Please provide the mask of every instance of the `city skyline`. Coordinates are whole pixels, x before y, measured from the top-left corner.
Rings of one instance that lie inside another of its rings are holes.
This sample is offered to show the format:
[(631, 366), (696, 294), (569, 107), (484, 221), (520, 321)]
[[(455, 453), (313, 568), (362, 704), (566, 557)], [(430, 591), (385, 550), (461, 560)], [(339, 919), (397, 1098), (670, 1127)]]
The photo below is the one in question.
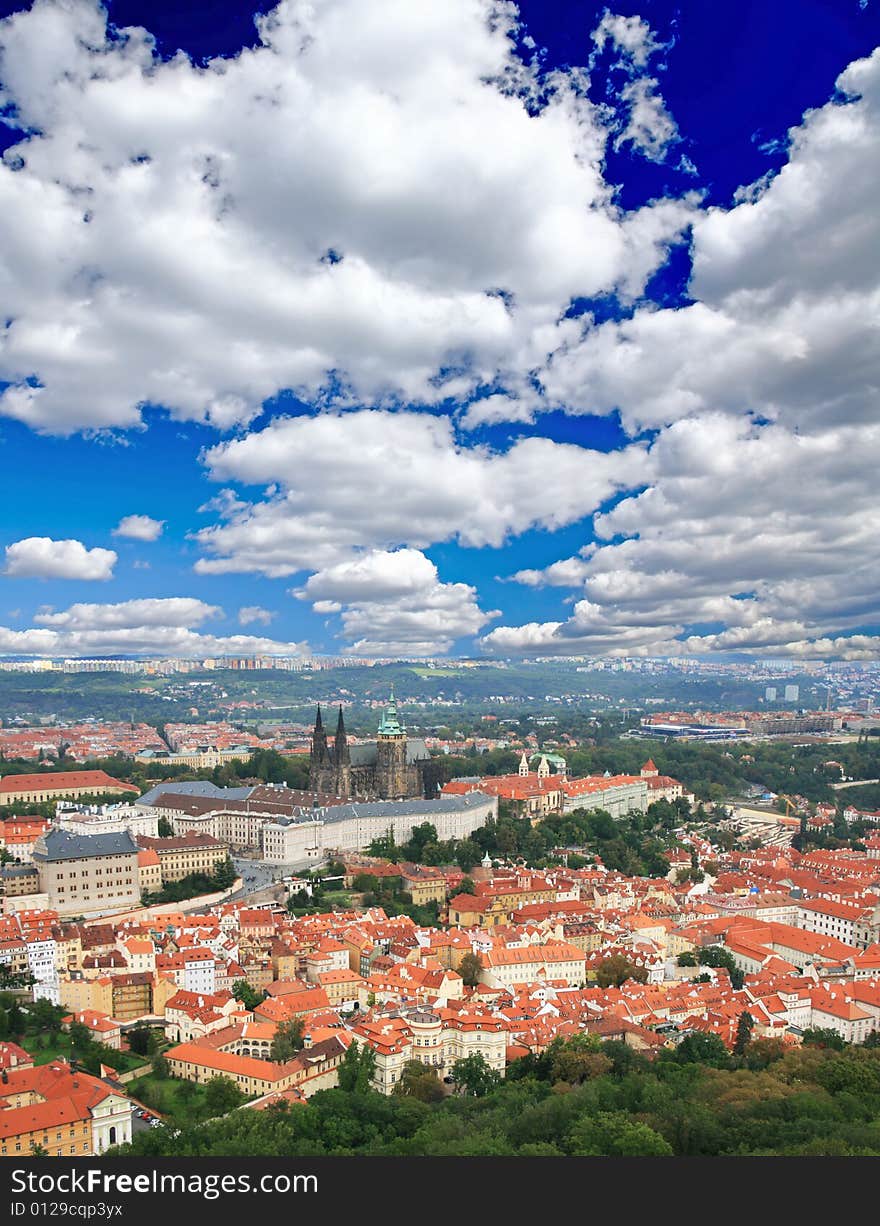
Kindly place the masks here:
[(878, 653), (876, 506), (878, 317), (876, 175), (880, 138), (880, 26), (873, 4), (716, 3), (571, 4), (478, 0), (260, 5), (229, 2), (201, 14), (182, 5), (44, 1), (0, 6), (0, 434), (6, 459), (0, 563), (0, 658), (353, 656), (357, 658), (664, 657), (874, 661)]

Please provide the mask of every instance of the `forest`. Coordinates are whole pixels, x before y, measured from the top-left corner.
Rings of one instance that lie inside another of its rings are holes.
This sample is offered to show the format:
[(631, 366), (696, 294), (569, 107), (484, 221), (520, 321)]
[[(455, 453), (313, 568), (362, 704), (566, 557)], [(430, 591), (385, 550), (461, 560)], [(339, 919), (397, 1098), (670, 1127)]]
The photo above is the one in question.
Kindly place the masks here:
[(731, 1055), (716, 1036), (693, 1034), (652, 1061), (620, 1042), (602, 1042), (588, 1034), (553, 1043), (541, 1056), (528, 1056), (509, 1065), (506, 1078), (469, 1076), (457, 1091), (437, 1101), (425, 1101), (424, 1077), (412, 1076), (404, 1091), (387, 1097), (365, 1088), (348, 1054), (340, 1069), (340, 1088), (318, 1091), (305, 1105), (282, 1102), (259, 1111), (243, 1109), (208, 1123), (176, 1129), (158, 1128), (140, 1134), (118, 1153), (147, 1156), (206, 1156), (424, 1155), (429, 1156), (511, 1155), (520, 1156), (880, 1155), (880, 1048), (829, 1045), (819, 1031), (801, 1047), (791, 1048), (775, 1040), (744, 1041), (739, 1055)]

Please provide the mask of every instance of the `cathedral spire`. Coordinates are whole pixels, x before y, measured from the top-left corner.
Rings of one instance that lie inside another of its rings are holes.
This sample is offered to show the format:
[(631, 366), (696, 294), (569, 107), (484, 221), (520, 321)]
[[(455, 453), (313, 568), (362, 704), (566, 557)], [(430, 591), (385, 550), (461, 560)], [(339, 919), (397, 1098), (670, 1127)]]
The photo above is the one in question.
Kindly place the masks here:
[(326, 760), (328, 754), (328, 750), (326, 733), (324, 729), (320, 705), (318, 705), (315, 723), (312, 738), (310, 758), (312, 762), (318, 764)]
[(340, 703), (339, 709), (334, 748), (335, 748), (335, 761), (337, 766), (349, 764), (350, 756), (347, 740), (347, 735), (344, 722), (343, 708)]
[(379, 734), (387, 736), (397, 736), (402, 735), (405, 731), (398, 718), (397, 708), (392, 684), (389, 701), (384, 710), (379, 726)]

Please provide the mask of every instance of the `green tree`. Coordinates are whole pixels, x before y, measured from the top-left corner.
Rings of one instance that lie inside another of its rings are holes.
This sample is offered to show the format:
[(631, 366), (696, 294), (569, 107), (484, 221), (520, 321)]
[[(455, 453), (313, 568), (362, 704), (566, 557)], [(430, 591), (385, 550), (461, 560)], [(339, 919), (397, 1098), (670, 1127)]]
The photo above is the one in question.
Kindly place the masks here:
[(623, 955), (611, 955), (600, 962), (596, 972), (596, 984), (601, 988), (606, 988), (610, 986), (618, 987), (627, 980), (632, 979), (640, 983), (646, 983), (648, 976), (647, 968), (637, 966), (631, 962)]
[(283, 1063), (293, 1058), (298, 1051), (303, 1048), (304, 1023), (301, 1018), (295, 1018), (288, 1021), (278, 1023), (271, 1046), (270, 1053), (271, 1060), (277, 1063)]
[(83, 1023), (76, 1021), (70, 1022), (69, 1031), (72, 1049), (77, 1052), (80, 1056), (85, 1056), (94, 1043), (93, 1035)]
[(646, 1124), (634, 1120), (620, 1113), (601, 1112), (593, 1117), (585, 1117), (578, 1121), (570, 1135), (570, 1152), (575, 1155), (594, 1156), (672, 1156), (674, 1151), (664, 1137)]
[(749, 1012), (744, 1010), (739, 1016), (734, 1045), (734, 1054), (740, 1056), (744, 1055), (751, 1041), (751, 1035), (754, 1024), (754, 1020)]
[(372, 1078), (375, 1071), (375, 1054), (370, 1047), (355, 1040), (349, 1046), (338, 1067), (338, 1087), (350, 1093), (363, 1094), (370, 1090)]
[(804, 1030), (802, 1037), (802, 1043), (806, 1046), (813, 1046), (838, 1051), (842, 1051), (847, 1047), (847, 1043), (838, 1032), (830, 1028), (820, 1028), (812, 1027)]
[(247, 1009), (253, 1011), (265, 998), (265, 993), (257, 992), (245, 979), (235, 980), (232, 986), (232, 995)]
[(240, 1105), (244, 1097), (236, 1082), (226, 1076), (214, 1076), (207, 1083), (205, 1093), (205, 1105), (211, 1116), (224, 1115)]
[(498, 1086), (500, 1079), (499, 1074), (489, 1066), (484, 1057), (478, 1052), (454, 1062), (451, 1072), (454, 1082), (462, 1093), (469, 1096), (483, 1097)]
[(137, 1025), (127, 1032), (127, 1039), (129, 1050), (134, 1053), (143, 1056), (148, 1055), (148, 1046), (150, 1038), (150, 1028), (144, 1025)]
[(482, 854), (479, 846), (472, 839), (466, 839), (459, 842), (455, 854), (455, 858), (458, 865), (465, 873), (469, 872), (474, 866), (479, 864), (482, 858)]
[(686, 1036), (675, 1050), (674, 1057), (678, 1063), (698, 1063), (721, 1068), (730, 1067), (730, 1059), (727, 1049), (719, 1036), (709, 1033), (696, 1032)]
[(483, 964), (482, 959), (478, 953), (474, 952), (470, 952), (464, 955), (459, 965), (458, 972), (461, 976), (465, 986), (474, 987), (480, 982), (480, 974), (483, 968)]
[(554, 1082), (563, 1082), (574, 1085), (606, 1075), (612, 1068), (612, 1060), (603, 1053), (601, 1041), (595, 1036), (586, 1034), (579, 1034), (566, 1041), (554, 1040), (547, 1051), (551, 1062), (551, 1077)]
[(737, 990), (741, 990), (744, 982), (743, 972), (738, 968), (730, 951), (718, 945), (709, 945), (697, 951), (699, 964), (713, 968), (726, 968), (730, 976), (732, 986)]
[(214, 869), (214, 880), (217, 888), (221, 890), (227, 889), (233, 885), (236, 879), (236, 871), (231, 860), (227, 855), (226, 859), (218, 863)]
[(44, 997), (25, 1005), (25, 1028), (28, 1033), (38, 1034), (42, 1033), (57, 1034), (60, 1029), (61, 1022), (66, 1012), (63, 1008), (54, 1005)]
[(434, 1070), (417, 1060), (410, 1060), (404, 1065), (399, 1080), (392, 1091), (394, 1095), (400, 1097), (411, 1097), (425, 1103), (436, 1102), (444, 1097), (443, 1089)]

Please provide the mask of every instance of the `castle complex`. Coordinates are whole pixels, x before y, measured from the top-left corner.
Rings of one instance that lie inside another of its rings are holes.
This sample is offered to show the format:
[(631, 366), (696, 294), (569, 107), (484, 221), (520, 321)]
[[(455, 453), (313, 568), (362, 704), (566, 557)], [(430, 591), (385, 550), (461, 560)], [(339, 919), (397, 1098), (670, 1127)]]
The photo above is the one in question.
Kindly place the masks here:
[(316, 793), (362, 801), (395, 800), (419, 797), (430, 798), (437, 794), (437, 780), (431, 766), (430, 754), (423, 739), (407, 739), (405, 727), (400, 723), (393, 693), (380, 721), (377, 741), (349, 745), (341, 706), (332, 745), (323, 726), (321, 711), (318, 707), (311, 743), (309, 788)]

